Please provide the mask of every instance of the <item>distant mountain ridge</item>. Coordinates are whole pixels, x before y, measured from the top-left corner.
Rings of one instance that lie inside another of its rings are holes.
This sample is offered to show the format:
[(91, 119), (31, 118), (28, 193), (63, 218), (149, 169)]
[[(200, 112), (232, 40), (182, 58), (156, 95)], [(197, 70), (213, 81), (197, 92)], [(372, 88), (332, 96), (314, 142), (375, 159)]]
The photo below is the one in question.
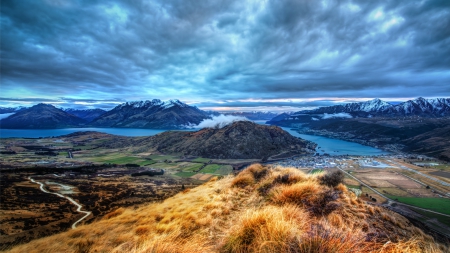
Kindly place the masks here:
[(21, 106), (17, 107), (0, 107), (0, 114), (10, 113), (14, 113), (22, 110), (27, 109), (27, 107)]
[(338, 105), (325, 107), (321, 107), (313, 110), (298, 111), (297, 114), (322, 114), (326, 113), (330, 114), (339, 113), (355, 113), (362, 112), (367, 113), (373, 116), (413, 116), (415, 115), (429, 117), (437, 117), (450, 116), (450, 98), (443, 98), (427, 99), (420, 97), (416, 99), (411, 100), (395, 105), (388, 103), (377, 98), (369, 101), (356, 103), (351, 103), (343, 105)]
[(106, 110), (95, 108), (97, 109), (81, 109), (65, 108), (67, 109), (62, 109), (66, 112), (73, 115), (83, 119), (89, 122), (93, 121), (93, 120), (107, 112)]
[(100, 116), (91, 122), (91, 125), (97, 127), (110, 127), (133, 128), (175, 129), (178, 129), (197, 125), (205, 119), (210, 118), (208, 114), (194, 106), (190, 106), (178, 100), (162, 101), (158, 99), (154, 99), (152, 100), (127, 102), (117, 106), (116, 107)]
[(47, 104), (39, 104), (29, 108), (21, 109), (18, 111), (11, 108), (7, 110), (10, 115), (0, 120), (0, 127), (14, 129), (34, 129), (76, 127), (102, 127), (135, 128), (170, 129), (181, 129), (198, 125), (202, 121), (211, 117), (207, 113), (193, 106), (190, 106), (178, 100), (163, 101), (155, 99), (153, 100), (127, 102), (119, 105), (109, 111), (105, 111), (101, 109), (89, 109), (85, 110), (73, 109), (63, 109)]
[(4, 119), (0, 120), (0, 127), (7, 129), (51, 129), (69, 127), (80, 127), (84, 125), (86, 121), (78, 117), (68, 113), (51, 105), (41, 103), (26, 109), (21, 110), (14, 114)]

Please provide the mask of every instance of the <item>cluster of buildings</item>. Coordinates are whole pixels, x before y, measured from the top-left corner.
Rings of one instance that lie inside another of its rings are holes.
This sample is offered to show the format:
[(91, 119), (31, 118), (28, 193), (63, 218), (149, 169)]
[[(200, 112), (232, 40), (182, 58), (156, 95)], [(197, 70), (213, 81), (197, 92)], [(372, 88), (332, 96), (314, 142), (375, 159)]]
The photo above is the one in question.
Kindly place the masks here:
[(284, 166), (285, 167), (306, 168), (313, 168), (317, 169), (332, 168), (336, 167), (341, 161), (346, 160), (335, 157), (323, 157), (315, 156), (313, 157), (299, 157), (287, 159), (283, 161), (276, 163), (276, 165)]

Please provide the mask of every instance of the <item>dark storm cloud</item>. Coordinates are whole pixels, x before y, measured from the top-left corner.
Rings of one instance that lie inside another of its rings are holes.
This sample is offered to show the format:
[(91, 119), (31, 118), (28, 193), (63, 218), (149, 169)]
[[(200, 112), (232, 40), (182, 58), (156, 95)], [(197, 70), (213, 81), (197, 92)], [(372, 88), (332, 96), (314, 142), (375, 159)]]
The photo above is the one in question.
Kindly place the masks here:
[(58, 107), (69, 108), (86, 109), (95, 108), (99, 108), (107, 110), (111, 109), (119, 104), (126, 102), (126, 100), (122, 99), (109, 99), (105, 100), (99, 99), (84, 99), (66, 98), (64, 97), (52, 99), (42, 98), (10, 98), (0, 97), (0, 106), (12, 107), (18, 104), (22, 104), (27, 106), (31, 106), (40, 103), (52, 104)]
[(5, 102), (24, 102), (41, 103), (52, 103), (60, 101), (55, 99), (35, 98), (8, 98), (0, 97), (0, 101)]
[[(234, 108), (233, 107), (243, 108), (248, 107), (256, 107), (267, 106), (268, 102), (264, 101), (226, 101), (221, 103), (213, 102), (208, 102), (196, 103), (192, 105), (202, 108), (226, 107)], [(335, 104), (331, 101), (321, 101), (320, 100), (316, 101), (294, 102), (272, 101), (270, 103), (270, 107), (291, 107), (302, 108), (308, 107), (329, 106)]]
[[(1, 90), (5, 97), (72, 97), (79, 102), (103, 103), (95, 100), (111, 100), (106, 105), (121, 101), (159, 98), (163, 99), (174, 98), (207, 102), (255, 98), (260, 99), (327, 98), (450, 96), (450, 2), (445, 0), (413, 1), (406, 0), (365, 1), (361, 0), (325, 1), (292, 0), (280, 1), (201, 1), (191, 0), (131, 1), (12, 0), (1, 2)], [(239, 106), (230, 102), (230, 107)]]

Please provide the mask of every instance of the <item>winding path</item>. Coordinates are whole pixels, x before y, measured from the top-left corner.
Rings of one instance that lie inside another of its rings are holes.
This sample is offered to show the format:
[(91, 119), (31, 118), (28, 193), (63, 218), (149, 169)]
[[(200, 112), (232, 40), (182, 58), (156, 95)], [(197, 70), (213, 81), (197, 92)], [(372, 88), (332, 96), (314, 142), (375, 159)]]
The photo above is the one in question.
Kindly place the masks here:
[(75, 229), (77, 224), (89, 216), (92, 213), (89, 211), (84, 211), (80, 209), (82, 209), (82, 205), (81, 205), (75, 201), (75, 200), (70, 197), (62, 195), (62, 194), (50, 192), (46, 190), (43, 183), (36, 181), (33, 178), (29, 177), (27, 178), (32, 182), (40, 185), (40, 190), (44, 192), (44, 193), (53, 194), (58, 196), (62, 198), (66, 198), (68, 200), (77, 207), (77, 209), (76, 211), (80, 213), (84, 213), (85, 215), (81, 218), (72, 224), (72, 229)]

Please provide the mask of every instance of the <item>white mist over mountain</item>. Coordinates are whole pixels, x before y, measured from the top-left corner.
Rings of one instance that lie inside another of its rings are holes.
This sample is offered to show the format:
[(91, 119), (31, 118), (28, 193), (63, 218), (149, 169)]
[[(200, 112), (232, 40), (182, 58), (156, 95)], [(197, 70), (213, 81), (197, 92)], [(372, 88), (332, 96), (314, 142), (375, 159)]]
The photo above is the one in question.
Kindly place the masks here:
[(352, 118), (352, 116), (348, 113), (339, 113), (331, 114), (325, 113), (322, 117), (322, 119), (339, 118)]
[(14, 112), (12, 113), (8, 113), (0, 114), (0, 120), (8, 117), (16, 113)]
[(246, 117), (229, 115), (224, 115), (222, 114), (218, 116), (213, 116), (212, 119), (206, 119), (201, 122), (196, 126), (193, 128), (222, 128), (237, 121), (250, 121)]

